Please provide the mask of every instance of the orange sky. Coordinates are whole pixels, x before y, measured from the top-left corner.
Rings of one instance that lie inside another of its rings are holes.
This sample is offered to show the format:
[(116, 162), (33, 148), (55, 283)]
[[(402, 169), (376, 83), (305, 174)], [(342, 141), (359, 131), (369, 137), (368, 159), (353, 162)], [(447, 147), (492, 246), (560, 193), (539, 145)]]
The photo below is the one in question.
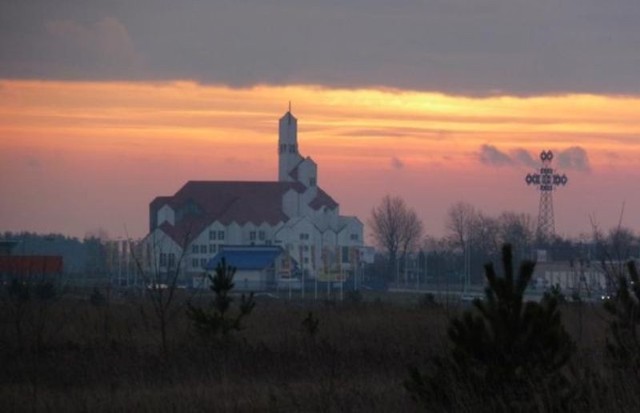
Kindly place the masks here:
[(319, 166), (319, 182), (341, 205), (342, 213), (358, 215), (365, 222), (373, 205), (387, 193), (400, 195), (419, 212), (429, 233), (439, 235), (444, 232), (443, 218), (449, 205), (463, 199), (492, 214), (511, 209), (537, 215), (538, 193), (524, 184), (523, 177), (532, 167), (516, 162), (501, 163), (481, 162), (481, 146), (488, 145), (512, 159), (516, 150), (525, 149), (534, 157), (542, 149), (564, 150), (577, 146), (587, 151), (589, 168), (568, 168), (569, 185), (555, 193), (557, 233), (571, 235), (590, 231), (589, 215), (594, 215), (604, 228), (616, 224), (623, 202), (625, 206), (624, 224), (640, 230), (640, 199), (637, 162), (640, 157), (640, 99), (629, 97), (575, 95), (522, 98), (505, 96), (474, 98), (398, 90), (340, 90), (301, 85), (285, 87), (265, 86), (241, 89), (187, 82), (148, 83), (0, 81), (0, 230), (54, 232), (83, 236), (85, 232), (103, 228), (112, 236), (142, 236), (147, 229), (147, 204), (157, 195), (173, 194), (186, 180), (273, 180), (276, 176), (277, 121), (292, 100), (293, 112), (299, 119), (299, 142), (302, 154), (312, 156)]

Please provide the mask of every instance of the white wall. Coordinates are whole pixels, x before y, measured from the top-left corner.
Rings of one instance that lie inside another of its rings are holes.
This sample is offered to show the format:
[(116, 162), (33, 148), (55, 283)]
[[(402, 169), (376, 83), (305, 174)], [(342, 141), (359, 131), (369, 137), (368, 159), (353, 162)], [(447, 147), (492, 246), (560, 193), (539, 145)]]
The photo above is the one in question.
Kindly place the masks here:
[(175, 213), (173, 209), (168, 205), (163, 205), (157, 212), (157, 226), (159, 226), (165, 221), (172, 225), (175, 225)]
[[(186, 260), (188, 253), (183, 251), (181, 247), (170, 237), (160, 229), (157, 228), (141, 241), (142, 247), (141, 267), (145, 273), (144, 276), (150, 279), (154, 279), (162, 274), (177, 270), (183, 274), (186, 269)], [(165, 265), (161, 265), (161, 256), (163, 253), (167, 260)], [(170, 255), (173, 255), (173, 267), (169, 267)]]

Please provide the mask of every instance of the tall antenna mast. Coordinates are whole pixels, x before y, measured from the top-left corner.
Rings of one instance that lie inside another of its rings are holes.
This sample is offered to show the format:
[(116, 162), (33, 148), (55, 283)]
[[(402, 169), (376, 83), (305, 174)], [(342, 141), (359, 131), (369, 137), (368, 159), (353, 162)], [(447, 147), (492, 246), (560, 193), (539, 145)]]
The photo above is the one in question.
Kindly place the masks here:
[(555, 234), (555, 227), (552, 191), (557, 187), (567, 185), (568, 179), (565, 174), (554, 173), (554, 169), (550, 167), (551, 162), (553, 159), (553, 154), (551, 150), (540, 152), (540, 158), (542, 165), (538, 172), (531, 174), (527, 174), (525, 178), (526, 185), (534, 185), (538, 187), (540, 195), (537, 234), (537, 238), (542, 241), (551, 241)]

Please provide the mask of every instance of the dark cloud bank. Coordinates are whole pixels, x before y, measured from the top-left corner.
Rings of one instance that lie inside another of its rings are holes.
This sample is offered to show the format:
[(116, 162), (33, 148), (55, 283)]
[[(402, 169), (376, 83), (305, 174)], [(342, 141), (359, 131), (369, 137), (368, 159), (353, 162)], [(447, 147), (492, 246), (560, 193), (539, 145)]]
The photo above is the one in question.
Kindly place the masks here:
[(355, 0), (345, 1), (255, 0), (135, 0), (82, 1), (78, 0), (7, 0), (0, 3), (0, 77), (89, 80), (151, 80), (190, 79), (242, 87), (262, 83), (276, 84), (303, 83), (348, 87), (377, 86), (439, 91), (456, 94), (483, 95), (504, 93), (524, 95), (575, 92), (633, 94), (640, 93), (637, 71), (640, 66), (640, 25), (640, 3), (636, 0), (563, 0), (514, 1), (510, 0)]

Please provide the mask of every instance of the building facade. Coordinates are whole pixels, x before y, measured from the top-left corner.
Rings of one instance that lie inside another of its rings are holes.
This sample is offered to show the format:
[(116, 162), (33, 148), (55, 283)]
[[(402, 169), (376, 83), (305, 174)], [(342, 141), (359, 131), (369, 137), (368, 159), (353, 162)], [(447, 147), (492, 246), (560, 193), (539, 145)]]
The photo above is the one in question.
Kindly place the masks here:
[(179, 271), (187, 276), (201, 274), (209, 260), (225, 246), (239, 245), (252, 246), (279, 246), (296, 262), (299, 274), (280, 274), (291, 277), (303, 275), (307, 278), (328, 281), (338, 281), (353, 273), (359, 264), (359, 253), (363, 243), (363, 225), (357, 217), (341, 215), (338, 203), (318, 185), (318, 168), (313, 159), (300, 155), (297, 138), (297, 120), (289, 111), (279, 120), (279, 136), (277, 149), (279, 164), (277, 181), (189, 181), (173, 196), (159, 196), (152, 201), (149, 208), (149, 233), (143, 241), (144, 271), (161, 272)]

